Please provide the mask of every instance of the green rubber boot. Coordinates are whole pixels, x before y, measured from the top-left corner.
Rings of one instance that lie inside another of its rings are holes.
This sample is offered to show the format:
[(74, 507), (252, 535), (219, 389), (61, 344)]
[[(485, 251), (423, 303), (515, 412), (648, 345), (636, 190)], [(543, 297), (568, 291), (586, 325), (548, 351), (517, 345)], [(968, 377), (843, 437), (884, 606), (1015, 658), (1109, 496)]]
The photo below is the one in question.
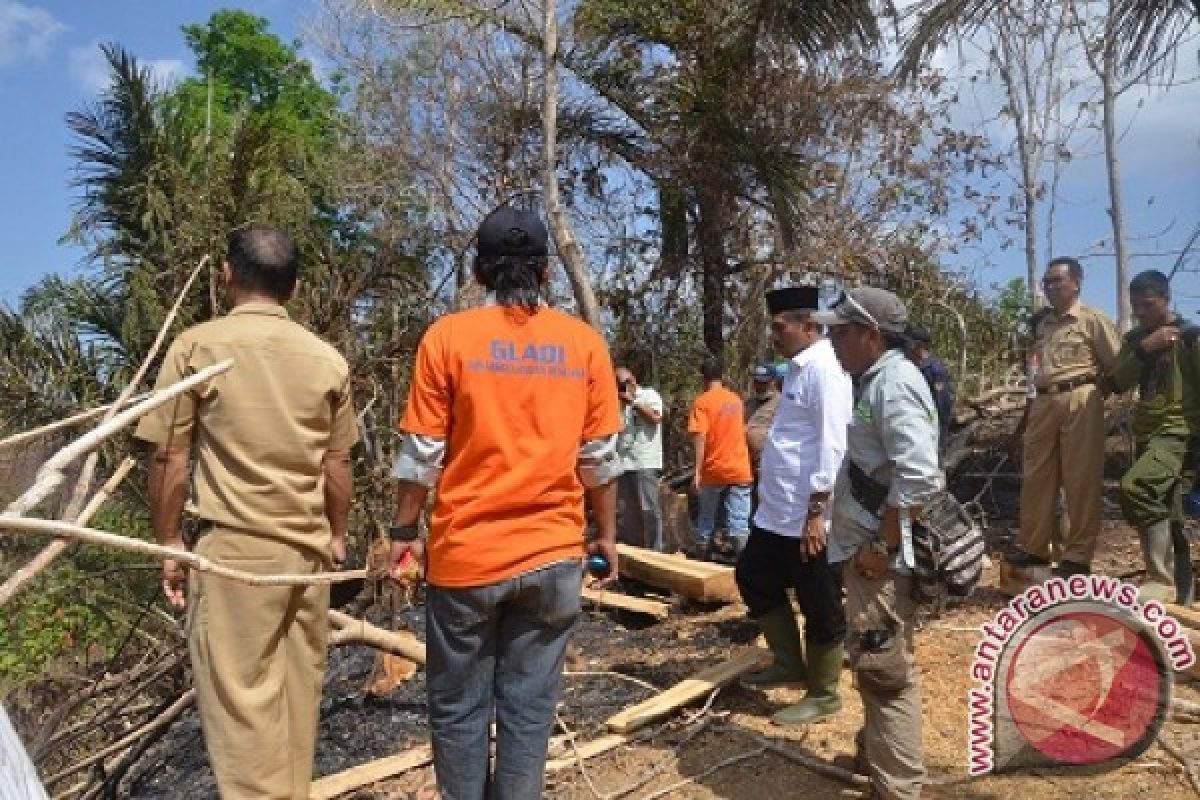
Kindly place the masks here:
[(1155, 600), (1165, 603), (1174, 602), (1176, 595), (1176, 589), (1174, 585), (1175, 571), (1171, 524), (1168, 520), (1161, 520), (1142, 528), (1139, 533), (1146, 569), (1146, 577), (1139, 590), (1142, 597), (1148, 600)]
[(808, 644), (807, 651), (808, 694), (800, 703), (787, 707), (773, 715), (772, 721), (780, 725), (805, 725), (827, 718), (835, 714), (843, 707), (838, 691), (839, 680), (844, 660), (844, 648), (841, 642), (830, 645)]
[(785, 605), (771, 611), (756, 619), (774, 656), (773, 663), (764, 669), (746, 674), (740, 679), (740, 683), (747, 688), (762, 689), (778, 686), (803, 686), (806, 679), (806, 670), (802, 653), (800, 633), (790, 606)]

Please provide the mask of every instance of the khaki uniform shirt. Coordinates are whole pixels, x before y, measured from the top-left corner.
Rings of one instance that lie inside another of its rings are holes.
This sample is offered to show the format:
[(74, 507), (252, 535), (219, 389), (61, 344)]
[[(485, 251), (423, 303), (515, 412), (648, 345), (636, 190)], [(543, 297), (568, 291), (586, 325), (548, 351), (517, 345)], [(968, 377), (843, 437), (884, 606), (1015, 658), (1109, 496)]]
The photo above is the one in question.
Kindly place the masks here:
[(188, 329), (170, 346), (156, 382), (159, 389), (226, 359), (235, 361), (231, 369), (141, 418), (135, 437), (170, 449), (194, 447), (194, 511), (201, 518), (221, 526), (254, 533), (289, 544), (328, 554), (331, 531), (325, 513), (323, 460), (327, 451), (348, 449), (359, 439), (346, 362), (332, 347), (290, 319), (279, 305), (251, 303), (238, 306), (226, 316)]
[(1101, 312), (1077, 301), (1070, 309), (1061, 314), (1048, 307), (1033, 317), (1034, 350), (1039, 360), (1039, 369), (1035, 384), (1038, 389), (1044, 389), (1053, 384), (1077, 378), (1098, 378), (1103, 376), (1114, 366), (1119, 346), (1119, 338), (1113, 323)]

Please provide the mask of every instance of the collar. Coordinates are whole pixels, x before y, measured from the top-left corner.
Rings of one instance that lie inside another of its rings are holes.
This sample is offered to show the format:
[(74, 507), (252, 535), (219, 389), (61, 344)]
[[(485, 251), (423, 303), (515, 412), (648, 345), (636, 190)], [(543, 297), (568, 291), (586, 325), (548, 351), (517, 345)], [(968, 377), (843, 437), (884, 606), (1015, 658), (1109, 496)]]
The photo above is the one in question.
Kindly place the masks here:
[[(489, 291), (485, 293), (483, 305), (486, 306), (499, 306), (495, 292)], [(539, 307), (543, 307), (547, 305), (545, 299), (539, 295), (538, 303)]]
[(804, 366), (827, 353), (833, 356), (832, 346), (830, 342), (827, 338), (822, 337), (808, 347), (796, 354), (790, 361), (790, 369), (798, 369)]
[(1077, 297), (1070, 307), (1065, 312), (1059, 313), (1051, 307), (1051, 310), (1060, 318), (1079, 318), (1081, 307), (1082, 309), (1082, 301)]
[(908, 359), (901, 349), (892, 349), (887, 351), (870, 367), (858, 378), (859, 384), (862, 385), (887, 366), (898, 359)]
[(256, 302), (241, 303), (228, 312), (229, 316), (248, 314), (260, 315), (277, 317), (286, 319), (290, 318), (287, 311), (283, 306), (274, 303)]

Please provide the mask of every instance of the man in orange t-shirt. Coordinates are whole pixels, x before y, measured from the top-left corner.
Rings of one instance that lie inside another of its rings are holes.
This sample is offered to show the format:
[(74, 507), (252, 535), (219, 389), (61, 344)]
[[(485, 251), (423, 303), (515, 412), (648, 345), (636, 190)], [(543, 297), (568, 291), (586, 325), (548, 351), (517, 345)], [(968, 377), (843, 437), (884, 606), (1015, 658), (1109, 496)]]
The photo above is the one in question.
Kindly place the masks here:
[(752, 473), (745, 431), (743, 403), (739, 395), (723, 386), (721, 362), (711, 358), (705, 361), (702, 370), (705, 390), (695, 401), (688, 421), (688, 431), (691, 435), (695, 452), (696, 471), (693, 484), (699, 503), (695, 545), (699, 557), (710, 558), (718, 510), (723, 497), (728, 534), (735, 554), (740, 554), (748, 539), (751, 498)]
[[(436, 774), (442, 800), (532, 799), (541, 797), (547, 746), (559, 693), (566, 644), (579, 611), (587, 493), (597, 530), (587, 549), (608, 561), (596, 578), (600, 586), (616, 577), (615, 477), (619, 474), (615, 435), (623, 428), (613, 367), (603, 338), (588, 325), (540, 302), (548, 271), (546, 230), (534, 213), (504, 207), (487, 216), (477, 234), (476, 278), (489, 292), (488, 305), (444, 316), (427, 329), (418, 349), (394, 473), (399, 482), (391, 559), (394, 572), (411, 557), (425, 561), (428, 700)], [(430, 488), (436, 492), (427, 547), (418, 535), (417, 520)], [(494, 713), (496, 725), (495, 763), (489, 771), (489, 726)]]

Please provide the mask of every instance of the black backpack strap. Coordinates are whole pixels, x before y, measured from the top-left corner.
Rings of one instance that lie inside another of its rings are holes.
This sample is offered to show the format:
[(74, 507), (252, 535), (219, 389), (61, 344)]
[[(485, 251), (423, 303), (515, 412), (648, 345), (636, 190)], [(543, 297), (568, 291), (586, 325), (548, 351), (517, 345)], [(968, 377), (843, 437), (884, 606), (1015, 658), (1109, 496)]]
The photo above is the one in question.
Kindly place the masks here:
[(1044, 306), (1032, 314), (1029, 321), (1029, 334), (1036, 339), (1038, 325), (1053, 312), (1053, 308), (1049, 306)]

